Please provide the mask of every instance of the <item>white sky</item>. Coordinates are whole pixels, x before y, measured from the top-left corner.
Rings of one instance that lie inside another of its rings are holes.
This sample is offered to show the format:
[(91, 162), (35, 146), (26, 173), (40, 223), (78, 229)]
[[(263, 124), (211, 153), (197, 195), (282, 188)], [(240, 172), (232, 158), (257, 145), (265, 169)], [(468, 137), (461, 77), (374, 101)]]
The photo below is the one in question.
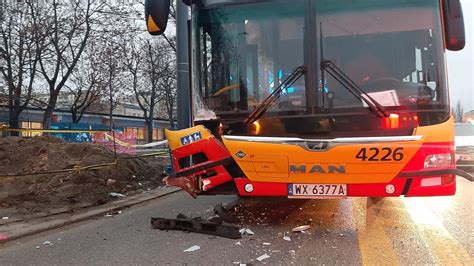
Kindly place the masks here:
[(466, 39), (466, 46), (462, 51), (456, 52), (447, 51), (447, 56), (448, 78), (450, 86), (451, 100), (452, 107), (453, 105), (454, 107), (458, 100), (461, 100), (465, 112), (474, 109), (474, 0), (461, 0), (462, 5), (465, 25)]

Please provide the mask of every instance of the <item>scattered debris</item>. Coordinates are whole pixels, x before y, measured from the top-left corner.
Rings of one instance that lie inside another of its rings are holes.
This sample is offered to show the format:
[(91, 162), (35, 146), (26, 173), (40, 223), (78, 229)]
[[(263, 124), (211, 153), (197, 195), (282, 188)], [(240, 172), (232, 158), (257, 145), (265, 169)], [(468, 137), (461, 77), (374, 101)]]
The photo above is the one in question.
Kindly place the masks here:
[(176, 219), (161, 218), (157, 217), (155, 218), (151, 218), (151, 224), (153, 229), (168, 230), (179, 230), (191, 232), (200, 233), (219, 236), (233, 239), (237, 239), (242, 238), (238, 227), (231, 225), (227, 225), (220, 223), (213, 222), (201, 219), (200, 217), (192, 218), (188, 217), (183, 214), (178, 214)]
[(41, 244), (43, 245), (46, 245), (53, 246), (53, 243), (50, 241), (45, 241)]
[(2, 220), (8, 220), (10, 218), (8, 217), (2, 217)]
[(286, 237), (286, 233), (285, 235), (284, 233), (283, 240), (290, 242), (291, 242), (291, 238), (287, 236)]
[(255, 259), (258, 261), (262, 261), (271, 257), (269, 255), (265, 253), (265, 254), (260, 256), (257, 258)]
[(118, 215), (122, 213), (122, 210), (117, 210), (119, 211), (113, 211), (109, 212), (104, 216), (108, 217), (112, 217), (116, 215)]
[(267, 246), (271, 245), (271, 243), (265, 242), (264, 241), (262, 245)]
[(345, 235), (342, 233), (340, 233), (339, 236), (342, 237)]
[(243, 234), (254, 235), (254, 232), (248, 228), (243, 228), (239, 230), (239, 233), (243, 235)]
[(115, 192), (111, 192), (110, 191), (109, 196), (114, 197), (126, 197), (126, 195), (119, 193)]
[(229, 214), (228, 210), (224, 208), (222, 204), (221, 204), (214, 206), (214, 213), (220, 217), (221, 217), (223, 221), (230, 223), (237, 223), (241, 221), (237, 218)]
[(299, 226), (292, 229), (292, 232), (302, 232), (309, 229), (310, 227), (310, 225), (301, 225), (303, 226)]
[(196, 245), (193, 246), (183, 251), (184, 252), (192, 252), (196, 251), (200, 249), (200, 246)]
[(40, 249), (40, 246), (36, 246), (36, 249)]
[(245, 233), (249, 235), (254, 235), (254, 232), (248, 228), (246, 228)]
[(211, 222), (222, 223), (223, 221), (223, 220), (220, 216), (216, 215), (214, 216), (212, 216), (207, 219), (207, 220)]
[(240, 246), (241, 246), (241, 242), (239, 241), (234, 244)]

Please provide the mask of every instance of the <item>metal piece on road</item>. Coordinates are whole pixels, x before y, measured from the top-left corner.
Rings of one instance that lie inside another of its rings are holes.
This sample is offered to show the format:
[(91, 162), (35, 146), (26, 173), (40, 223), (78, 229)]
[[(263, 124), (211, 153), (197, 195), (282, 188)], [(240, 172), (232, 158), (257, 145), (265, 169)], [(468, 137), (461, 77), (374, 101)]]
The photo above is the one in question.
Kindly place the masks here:
[(186, 191), (187, 192), (194, 198), (198, 196), (197, 192), (196, 178), (193, 176), (186, 176), (178, 178), (169, 176), (170, 177), (166, 177), (162, 180), (169, 186), (174, 186), (179, 187)]
[(214, 209), (215, 214), (219, 216), (224, 221), (230, 223), (239, 223), (240, 221), (237, 217), (233, 216), (227, 212), (229, 211), (225, 209), (222, 204), (219, 204), (215, 206)]
[(412, 177), (429, 176), (433, 176), (451, 174), (463, 177), (470, 181), (474, 181), (474, 177), (470, 174), (463, 170), (454, 168), (455, 169), (451, 169), (431, 170), (416, 171), (408, 172), (403, 172), (399, 174), (399, 177)]
[(240, 239), (241, 235), (238, 227), (231, 225), (227, 225), (220, 223), (204, 220), (200, 218), (190, 218), (183, 215), (178, 215), (177, 219), (172, 219), (155, 217), (151, 218), (151, 224), (153, 229), (168, 230), (180, 230), (185, 231), (219, 236), (227, 238), (236, 239)]

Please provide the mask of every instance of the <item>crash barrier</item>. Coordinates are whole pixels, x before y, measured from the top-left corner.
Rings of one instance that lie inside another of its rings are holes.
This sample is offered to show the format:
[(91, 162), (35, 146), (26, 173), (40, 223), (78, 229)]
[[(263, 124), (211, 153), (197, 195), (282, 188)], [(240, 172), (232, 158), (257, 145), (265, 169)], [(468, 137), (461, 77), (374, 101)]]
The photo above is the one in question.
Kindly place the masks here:
[[(62, 173), (67, 172), (75, 172), (79, 173), (83, 171), (95, 170), (117, 165), (119, 160), (123, 160), (165, 155), (169, 155), (169, 151), (164, 149), (160, 151), (149, 153), (145, 153), (140, 155), (136, 155), (136, 148), (151, 148), (165, 145), (167, 144), (167, 140), (160, 141), (139, 145), (129, 143), (125, 140), (121, 140), (117, 137), (118, 133), (114, 131), (106, 130), (92, 130), (70, 129), (22, 129), (0, 128), (0, 131), (32, 132), (47, 133), (84, 133), (101, 134), (103, 135), (93, 137), (94, 143), (105, 144), (114, 152), (115, 161), (111, 162), (83, 166), (79, 165), (76, 165), (71, 168), (62, 169), (45, 171), (30, 173), (0, 174), (0, 179), (27, 176)], [(124, 153), (131, 154), (131, 156), (123, 157), (118, 157), (117, 153)], [(131, 148), (135, 149), (135, 151), (124, 152), (124, 150)], [(106, 139), (108, 141), (100, 141)]]

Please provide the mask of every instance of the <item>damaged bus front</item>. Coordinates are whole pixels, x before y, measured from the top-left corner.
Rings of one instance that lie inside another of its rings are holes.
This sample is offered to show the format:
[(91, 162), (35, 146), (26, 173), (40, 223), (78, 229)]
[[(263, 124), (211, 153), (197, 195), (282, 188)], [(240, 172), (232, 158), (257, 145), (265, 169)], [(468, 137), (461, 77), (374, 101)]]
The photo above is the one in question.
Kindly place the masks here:
[[(165, 182), (181, 187), (195, 197), (204, 194), (238, 194), (242, 196), (282, 196), (298, 198), (365, 196), (419, 196), (454, 195), (456, 186), (453, 146), (454, 135), (453, 121), (450, 111), (445, 62), (445, 50), (461, 50), (464, 46), (464, 30), (460, 0), (360, 0), (287, 0), (269, 1), (202, 0), (190, 1), (191, 17), (190, 21), (192, 86), (193, 128), (165, 132), (172, 155), (174, 172)], [(156, 9), (170, 1), (150, 1), (147, 5), (148, 31), (158, 33), (161, 28)]]

